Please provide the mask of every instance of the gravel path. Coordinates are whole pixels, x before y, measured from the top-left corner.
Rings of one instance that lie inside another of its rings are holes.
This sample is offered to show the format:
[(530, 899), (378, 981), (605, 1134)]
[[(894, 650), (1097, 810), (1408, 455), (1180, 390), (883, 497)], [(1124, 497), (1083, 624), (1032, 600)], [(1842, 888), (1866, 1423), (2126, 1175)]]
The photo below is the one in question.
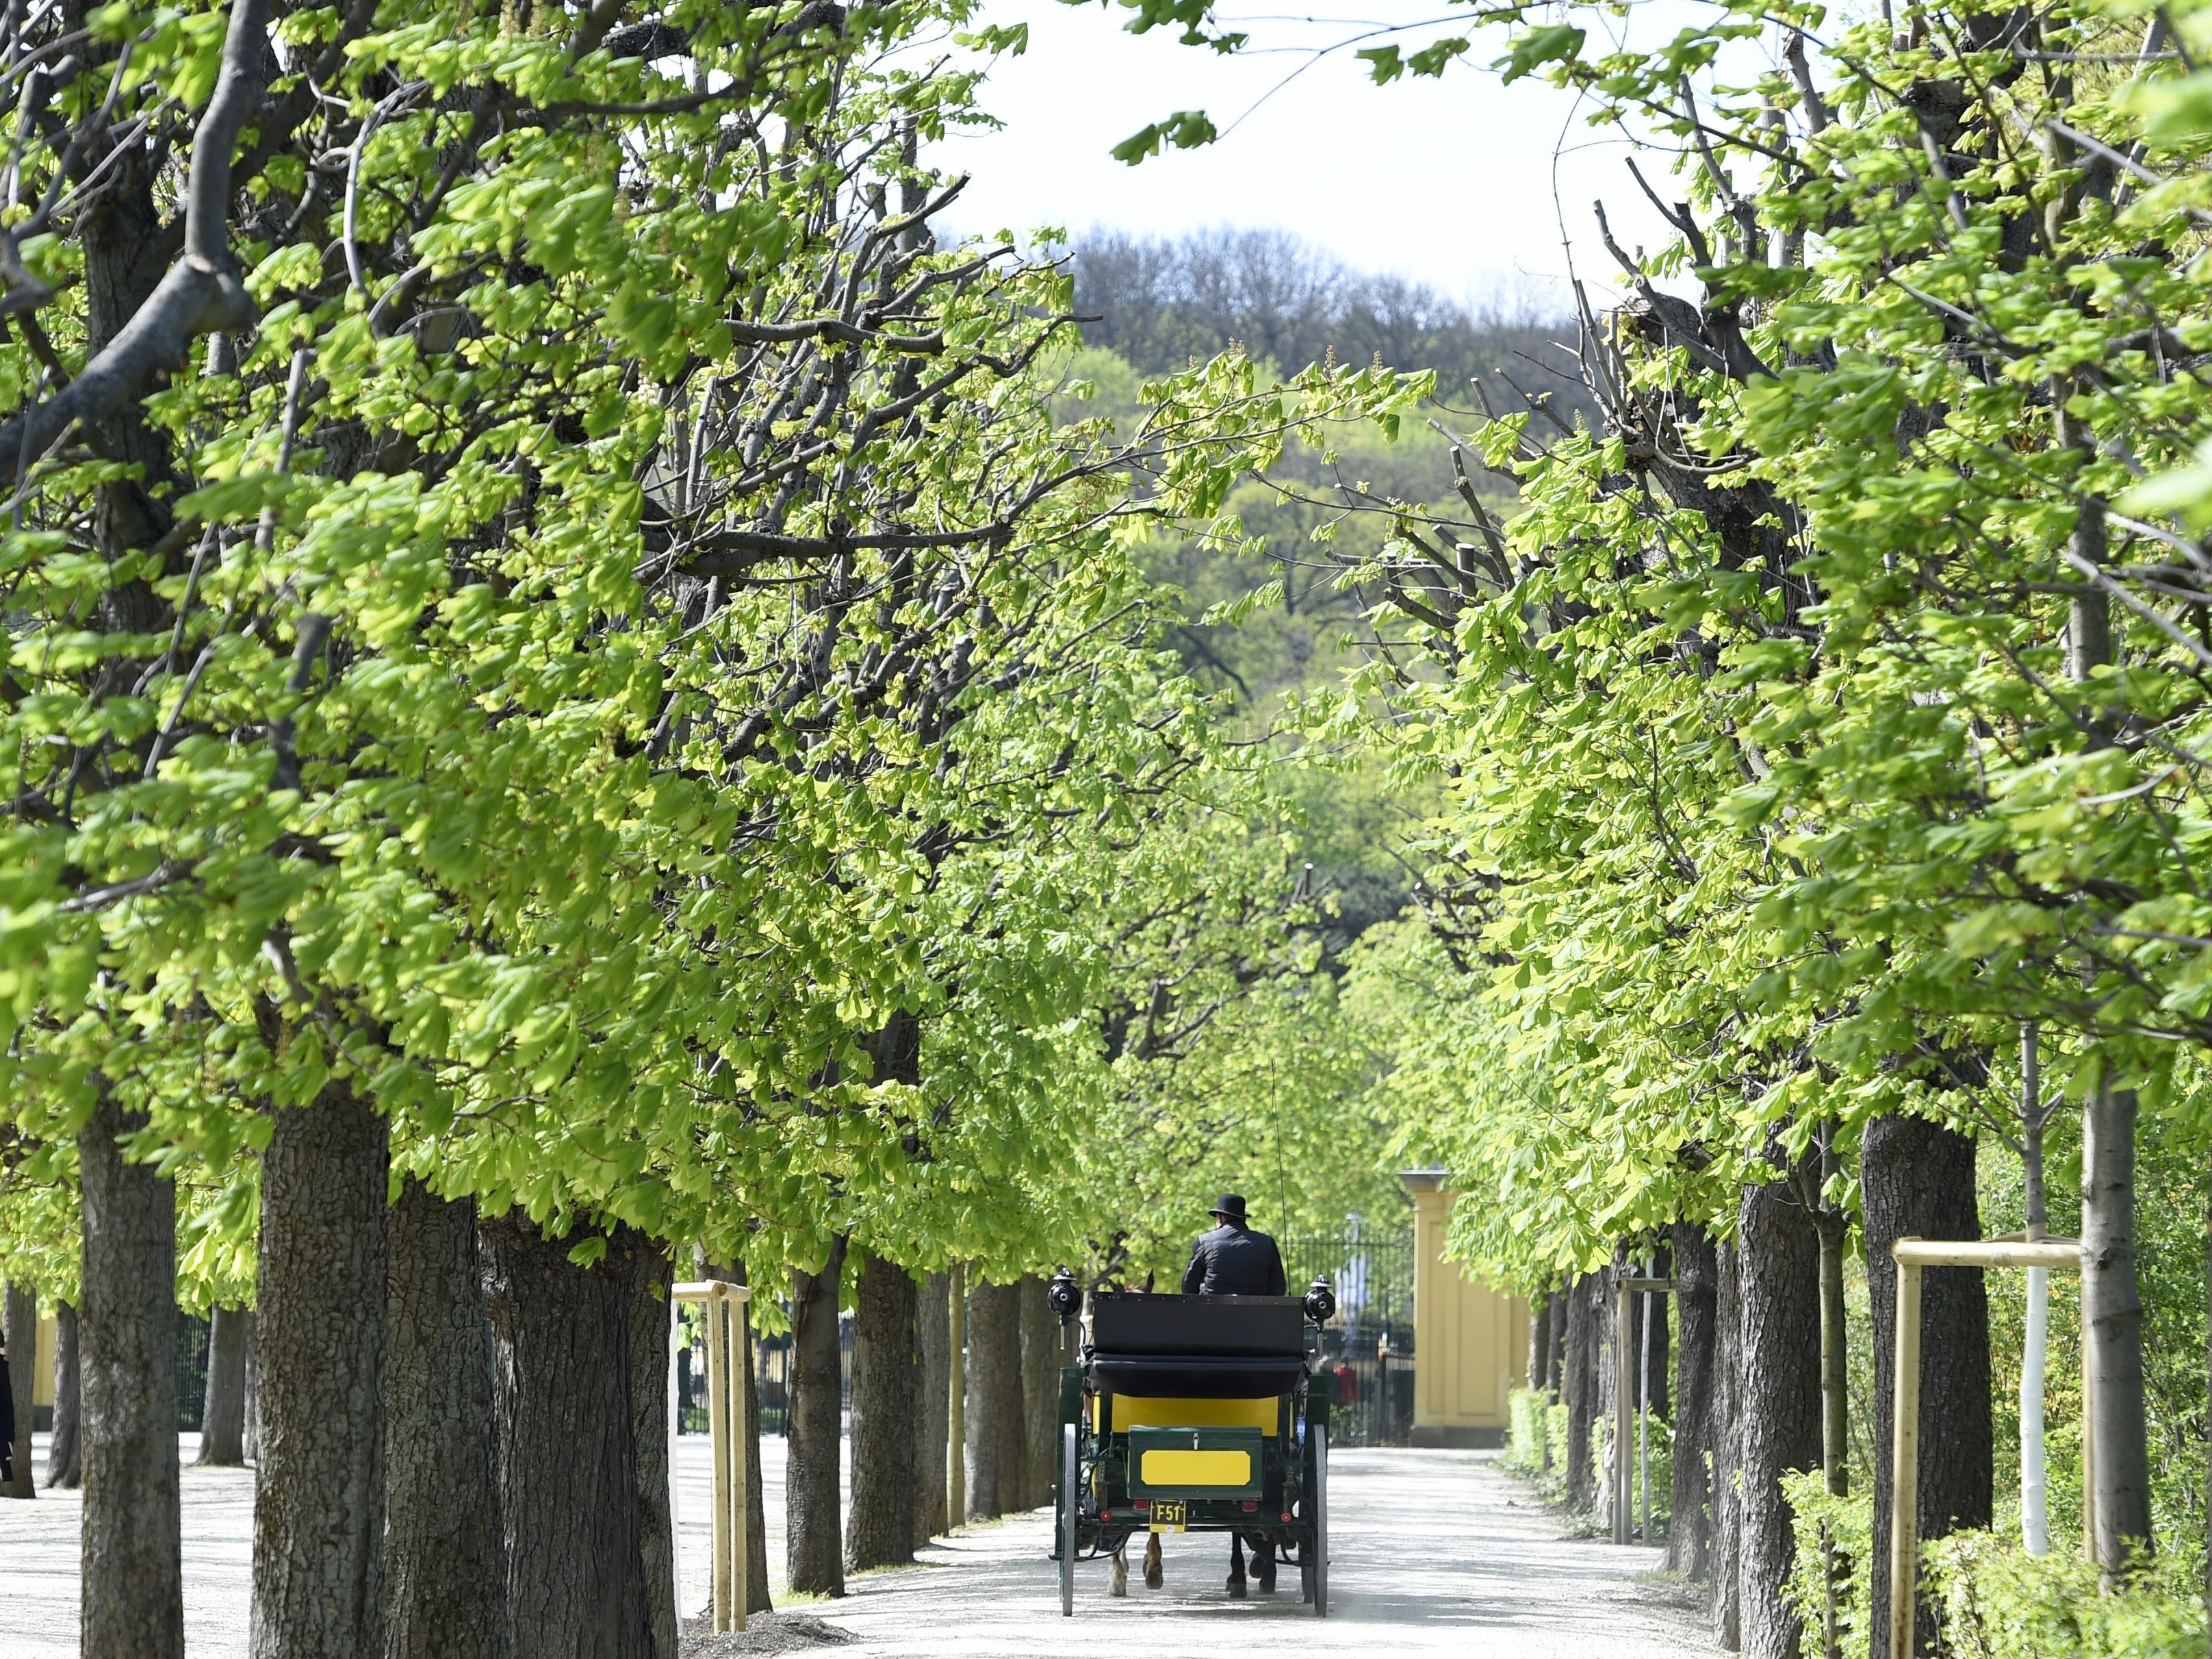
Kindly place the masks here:
[[(686, 1659), (739, 1652), (800, 1651), (845, 1634), (838, 1655), (1018, 1659), (1107, 1644), (1153, 1659), (1275, 1659), (1293, 1648), (1308, 1655), (1462, 1656), (1464, 1659), (1702, 1659), (1717, 1652), (1669, 1589), (1648, 1578), (1658, 1553), (1562, 1537), (1559, 1522), (1482, 1453), (1340, 1449), (1332, 1455), (1332, 1613), (1319, 1622), (1297, 1598), (1295, 1573), (1285, 1572), (1278, 1595), (1233, 1603), (1225, 1597), (1226, 1541), (1207, 1534), (1167, 1538), (1165, 1587), (1148, 1593), (1134, 1572), (1127, 1600), (1110, 1599), (1105, 1562), (1079, 1566), (1076, 1619), (1060, 1618), (1048, 1510), (970, 1529), (928, 1547), (916, 1568), (856, 1576), (844, 1601), (799, 1602), (745, 1642), (686, 1642)], [(181, 1436), (187, 1650), (192, 1659), (245, 1659), (252, 1496), (251, 1471), (193, 1469), (197, 1436)], [(0, 1652), (9, 1659), (77, 1659), (77, 1495), (42, 1491), (34, 1504), (0, 1502)], [(685, 1437), (679, 1447), (687, 1611), (706, 1601), (706, 1449), (703, 1437)], [(763, 1444), (773, 1576), (781, 1579), (782, 1442)]]
[(928, 1549), (920, 1567), (855, 1577), (846, 1601), (807, 1607), (859, 1638), (839, 1655), (1027, 1659), (1057, 1651), (1127, 1651), (1150, 1659), (1277, 1659), (1292, 1650), (1308, 1655), (1461, 1656), (1461, 1659), (1687, 1659), (1717, 1653), (1670, 1588), (1648, 1579), (1660, 1552), (1562, 1537), (1559, 1522), (1482, 1453), (1376, 1449), (1332, 1453), (1331, 1613), (1317, 1622), (1285, 1571), (1277, 1596), (1232, 1602), (1225, 1595), (1227, 1540), (1206, 1534), (1166, 1538), (1164, 1588), (1148, 1593), (1133, 1570), (1127, 1599), (1111, 1599), (1105, 1562), (1079, 1567), (1075, 1619), (1060, 1618), (1048, 1511), (969, 1531)]

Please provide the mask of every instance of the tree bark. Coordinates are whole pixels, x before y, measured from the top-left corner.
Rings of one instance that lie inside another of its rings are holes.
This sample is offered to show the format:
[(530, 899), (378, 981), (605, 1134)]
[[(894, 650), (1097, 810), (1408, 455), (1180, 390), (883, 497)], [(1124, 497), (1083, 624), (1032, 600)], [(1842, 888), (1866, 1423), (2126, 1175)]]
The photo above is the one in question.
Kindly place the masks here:
[(1030, 1510), (1051, 1503), (1057, 1425), (1057, 1387), (1062, 1333), (1048, 1304), (1047, 1282), (1039, 1275), (1027, 1275), (1018, 1285), (1022, 1392), (1023, 1478), (1018, 1508)]
[(1741, 1340), (1739, 1448), (1741, 1486), (1739, 1532), (1741, 1651), (1755, 1659), (1798, 1659), (1802, 1628), (1784, 1593), (1795, 1553), (1793, 1514), (1779, 1486), (1783, 1474), (1820, 1468), (1821, 1443), (1818, 1239), (1792, 1183), (1778, 1182), (1745, 1188), (1739, 1223)]
[(1741, 1253), (1735, 1239), (1716, 1245), (1716, 1290), (1714, 1389), (1711, 1418), (1712, 1474), (1710, 1488), (1712, 1518), (1712, 1613), (1716, 1639), (1726, 1650), (1741, 1650), (1742, 1513), (1741, 1491), (1743, 1379)]
[(2136, 1094), (2100, 1081), (2086, 1103), (2084, 1115), (2081, 1296), (2090, 1378), (2097, 1551), (2108, 1584), (2152, 1549), (2153, 1543), (2142, 1341), (2143, 1315), (2136, 1265), (2135, 1175)]
[(243, 1440), (246, 1387), (246, 1359), (248, 1312), (242, 1305), (217, 1304), (210, 1310), (209, 1358), (202, 1413), (201, 1443), (196, 1462), (199, 1466), (236, 1467), (245, 1463)]
[(382, 1659), (383, 1607), (385, 1313), (387, 1273), (387, 1123), (345, 1080), (332, 1079), (313, 1106), (276, 1109), (263, 1164), (258, 1266), (259, 1436), (250, 1650), (253, 1659)]
[(1563, 1386), (1562, 1376), (1568, 1327), (1567, 1294), (1565, 1289), (1553, 1291), (1548, 1300), (1547, 1340), (1544, 1360), (1544, 1386), (1553, 1404), (1559, 1403)]
[(949, 1275), (941, 1272), (928, 1275), (920, 1287), (917, 1326), (921, 1358), (915, 1381), (919, 1391), (915, 1411), (915, 1471), (913, 1538), (917, 1547), (950, 1530), (945, 1466), (950, 1366)]
[(988, 1519), (1012, 1509), (1018, 1481), (1020, 1391), (1018, 1304), (1015, 1287), (978, 1282), (969, 1293), (967, 1313), (968, 1357), (966, 1408), (967, 1516), (969, 1520)]
[(1568, 1293), (1567, 1334), (1563, 1363), (1568, 1419), (1566, 1498), (1571, 1507), (1580, 1508), (1589, 1504), (1594, 1492), (1593, 1426), (1599, 1404), (1598, 1350), (1601, 1337), (1598, 1306), (1603, 1293), (1603, 1274), (1586, 1274), (1576, 1279)]
[(844, 1593), (840, 1503), (842, 1373), (838, 1326), (839, 1287), (847, 1244), (843, 1235), (836, 1237), (823, 1268), (813, 1273), (793, 1268), (792, 1278), (793, 1328), (787, 1422), (787, 1580), (792, 1593), (841, 1595)]
[(551, 1239), (520, 1211), (479, 1221), (485, 1297), (494, 1338), (497, 1464), (506, 1547), (505, 1595), (513, 1650), (532, 1659), (655, 1659), (651, 1589), (646, 1583), (632, 1398), (630, 1299), (637, 1289), (643, 1243), (627, 1228), (616, 1228), (599, 1263), (583, 1267), (569, 1259), (576, 1238)]
[(672, 1316), (672, 1264), (665, 1249), (645, 1235), (632, 1233), (627, 1265), (627, 1348), (635, 1497), (645, 1589), (655, 1659), (679, 1659), (679, 1615), (674, 1584), (675, 1547), (669, 1498), (671, 1446), (668, 1434), (669, 1376)]
[(79, 1320), (76, 1307), (64, 1301), (57, 1306), (53, 1419), (46, 1482), (50, 1488), (75, 1489), (81, 1484), (81, 1380)]
[[(1971, 1239), (1980, 1237), (1975, 1187), (1975, 1142), (1927, 1119), (1892, 1115), (1873, 1120), (1863, 1133), (1861, 1158), (1862, 1208), (1874, 1327), (1875, 1475), (1871, 1627), (1874, 1659), (1886, 1659), (1890, 1600), (1888, 1577), (1895, 1364), (1897, 1268), (1891, 1248), (1898, 1238)], [(1990, 1524), (1994, 1480), (1988, 1309), (1983, 1274), (1975, 1269), (1924, 1269), (1922, 1291), (1923, 1331), (1917, 1522), (1923, 1541)], [(1937, 1636), (1934, 1612), (1923, 1601), (1916, 1621), (1916, 1648), (1931, 1651)]]
[[(1649, 1325), (1649, 1405), (1656, 1423), (1673, 1422), (1672, 1359), (1673, 1320), (1668, 1295), (1655, 1291), (1639, 1297), (1639, 1343), (1644, 1341), (1643, 1327)], [(1647, 1259), (1651, 1276), (1662, 1279), (1671, 1279), (1674, 1269), (1672, 1251), (1666, 1243), (1653, 1246)]]
[(183, 1659), (175, 1277), (174, 1186), (147, 1164), (125, 1163), (121, 1139), (145, 1127), (143, 1116), (125, 1115), (103, 1089), (79, 1138), (82, 1247), (80, 1330), (82, 1474), (81, 1641), (83, 1654), (145, 1659)]
[(1668, 1570), (1695, 1581), (1706, 1581), (1711, 1575), (1712, 1523), (1708, 1461), (1712, 1455), (1717, 1324), (1717, 1261), (1713, 1240), (1700, 1224), (1681, 1221), (1673, 1227), (1672, 1265), (1679, 1328), (1679, 1386), (1676, 1389)]
[(1533, 1299), (1528, 1322), (1529, 1344), (1524, 1375), (1526, 1387), (1533, 1389), (1543, 1389), (1546, 1357), (1549, 1347), (1549, 1327), (1552, 1304), (1549, 1297), (1540, 1296)]
[[(768, 1543), (762, 1463), (757, 1358), (748, 1301), (741, 1311), (744, 1347), (745, 1375), (744, 1402), (748, 1487), (746, 1611), (750, 1613), (773, 1611), (769, 1583)], [(736, 1274), (737, 1282), (745, 1282), (742, 1265)]]
[(258, 1314), (249, 1311), (246, 1324), (246, 1380), (243, 1419), (243, 1449), (247, 1460), (258, 1463), (260, 1442), (260, 1402)]
[(0, 1307), (0, 1329), (4, 1329), (10, 1397), (15, 1403), (9, 1460), (12, 1474), (3, 1495), (11, 1498), (29, 1499), (36, 1498), (33, 1457), (34, 1380), (38, 1319), (36, 1291), (28, 1284), (9, 1281), (4, 1287), (4, 1307)]
[(1633, 1401), (1632, 1373), (1623, 1373), (1623, 1360), (1632, 1364), (1632, 1346), (1629, 1356), (1620, 1353), (1615, 1326), (1617, 1279), (1627, 1267), (1625, 1247), (1616, 1245), (1612, 1272), (1600, 1273), (1593, 1317), (1597, 1362), (1592, 1432), (1596, 1446), (1598, 1471), (1593, 1491), (1591, 1509), (1594, 1523), (1609, 1531), (1615, 1523), (1614, 1510), (1618, 1500), (1619, 1462), (1623, 1449), (1616, 1443), (1620, 1390), (1625, 1382)]
[(867, 1255), (856, 1276), (853, 1365), (851, 1508), (846, 1539), (847, 1567), (854, 1571), (912, 1562), (915, 1541), (916, 1437), (915, 1418), (918, 1391), (918, 1286), (904, 1268), (874, 1254)]
[(967, 1467), (968, 1315), (969, 1294), (965, 1265), (956, 1261), (948, 1270), (948, 1289), (946, 1479), (948, 1530), (963, 1523), (968, 1517), (969, 1493)]
[(410, 1176), (391, 1215), (386, 1331), (386, 1570), (388, 1659), (507, 1659), (512, 1650), (507, 1623), (506, 1574), (493, 1413), (491, 1333), (484, 1310), (474, 1200), (443, 1200)]

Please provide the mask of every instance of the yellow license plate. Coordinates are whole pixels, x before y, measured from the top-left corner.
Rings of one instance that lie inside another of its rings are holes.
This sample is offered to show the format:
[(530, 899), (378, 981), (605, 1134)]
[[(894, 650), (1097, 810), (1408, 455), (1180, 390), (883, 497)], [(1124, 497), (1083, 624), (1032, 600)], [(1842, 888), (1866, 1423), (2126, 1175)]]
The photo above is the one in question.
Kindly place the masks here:
[(1187, 1529), (1187, 1506), (1184, 1501), (1154, 1499), (1150, 1504), (1150, 1531), (1153, 1533), (1181, 1532)]

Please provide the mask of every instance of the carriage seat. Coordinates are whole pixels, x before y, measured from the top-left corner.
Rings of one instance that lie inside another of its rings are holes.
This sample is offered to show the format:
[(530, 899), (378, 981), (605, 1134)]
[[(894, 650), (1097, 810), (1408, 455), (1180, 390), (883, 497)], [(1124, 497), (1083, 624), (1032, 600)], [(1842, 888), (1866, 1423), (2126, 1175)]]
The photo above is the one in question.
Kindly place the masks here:
[(1300, 1387), (1307, 1368), (1306, 1317), (1299, 1298), (1286, 1297), (1165, 1295), (1092, 1292), (1084, 1363), (1094, 1388), (1133, 1397), (1244, 1398), (1288, 1394)]

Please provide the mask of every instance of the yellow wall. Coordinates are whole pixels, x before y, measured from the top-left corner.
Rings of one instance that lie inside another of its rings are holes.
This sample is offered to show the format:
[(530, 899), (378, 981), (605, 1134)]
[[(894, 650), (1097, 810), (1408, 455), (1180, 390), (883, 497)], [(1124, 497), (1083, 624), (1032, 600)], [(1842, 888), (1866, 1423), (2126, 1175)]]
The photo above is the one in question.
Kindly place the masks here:
[(57, 1326), (54, 1318), (50, 1316), (39, 1319), (36, 1328), (33, 1404), (36, 1407), (50, 1407), (53, 1402), (55, 1353), (57, 1337)]
[(1525, 1368), (1528, 1317), (1525, 1299), (1499, 1293), (1467, 1275), (1443, 1255), (1451, 1194), (1431, 1171), (1414, 1171), (1404, 1176), (1415, 1206), (1415, 1429), (1416, 1438), (1489, 1440), (1508, 1427), (1508, 1391), (1522, 1385)]

